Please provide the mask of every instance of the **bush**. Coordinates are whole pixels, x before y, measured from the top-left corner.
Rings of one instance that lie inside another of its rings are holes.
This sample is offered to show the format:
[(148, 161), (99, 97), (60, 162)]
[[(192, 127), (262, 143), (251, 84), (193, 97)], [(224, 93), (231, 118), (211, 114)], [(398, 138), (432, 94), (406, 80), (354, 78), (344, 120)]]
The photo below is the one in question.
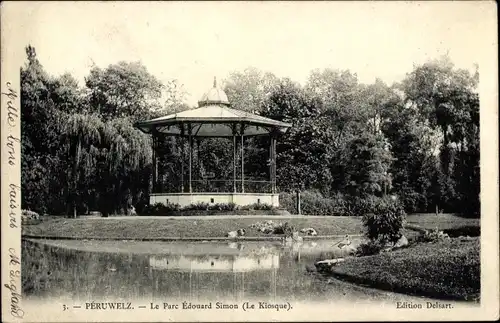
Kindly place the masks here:
[(292, 193), (281, 192), (279, 196), (279, 200), (280, 206), (281, 207), (286, 210), (292, 214), (296, 214), (297, 213), (295, 201), (295, 195)]
[(294, 227), (289, 225), (288, 222), (284, 222), (286, 223), (282, 223), (274, 227), (274, 228), (273, 234), (283, 234), (288, 237), (291, 237), (295, 229)]
[(273, 208), (273, 206), (269, 204), (263, 203), (258, 203), (260, 204), (255, 203), (253, 204), (251, 204), (250, 207), (251, 210), (272, 210)]
[(404, 209), (409, 213), (416, 213), (420, 211), (428, 209), (428, 202), (426, 198), (425, 194), (413, 191), (413, 189), (407, 188), (400, 191), (401, 200), (404, 206)]
[(239, 209), (244, 211), (263, 210), (275, 210), (275, 206), (274, 208), (272, 205), (264, 203), (253, 203), (255, 204), (251, 204), (243, 206), (240, 208)]
[(382, 243), (391, 242), (396, 242), (402, 235), (403, 226), (405, 218), (405, 213), (403, 207), (399, 201), (388, 198), (380, 198), (373, 200), (372, 213), (368, 213), (364, 214), (362, 219), (366, 230), (366, 234), (369, 239), (373, 241), (378, 240)]
[(422, 232), (416, 239), (416, 242), (438, 242), (442, 241), (449, 240), (449, 238), (448, 234), (444, 233), (444, 232), (437, 229), (429, 231), (426, 230), (423, 234)]
[(309, 192), (311, 191), (301, 194), (301, 206), (303, 214), (326, 215), (344, 215), (346, 210), (345, 207), (345, 201), (342, 195), (338, 194), (330, 198), (325, 198), (321, 193), (317, 192)]
[(356, 196), (348, 198), (346, 202), (346, 210), (345, 212), (347, 216), (365, 216), (366, 214), (373, 213), (376, 207), (380, 202), (381, 198), (371, 195), (363, 197)]
[[(346, 215), (347, 205), (345, 197), (341, 193), (336, 194), (331, 197), (324, 197), (319, 191), (308, 190), (300, 193), (301, 201), (301, 214), (310, 215)], [(297, 214), (298, 212), (296, 205), (297, 201), (296, 193), (282, 193), (280, 196), (280, 206), (293, 214)]]
[(216, 203), (218, 204), (208, 206), (208, 210), (225, 211), (233, 211), (237, 209), (237, 208), (236, 204), (231, 202), (232, 203)]
[(204, 202), (197, 202), (199, 203), (194, 203), (183, 207), (180, 209), (184, 211), (191, 210), (209, 210), (210, 205), (208, 203)]
[(385, 246), (385, 244), (379, 240), (370, 240), (369, 242), (363, 243), (359, 245), (356, 251), (356, 255), (359, 256), (368, 256), (378, 254)]
[(232, 203), (219, 203), (212, 205), (208, 203), (204, 202), (198, 202), (182, 207), (178, 204), (166, 203), (168, 204), (158, 203), (153, 205), (145, 206), (142, 210), (141, 215), (167, 215), (170, 213), (180, 211), (233, 211), (237, 209), (236, 204)]
[(203, 215), (216, 215), (218, 211), (222, 214), (227, 214), (236, 211), (246, 211), (243, 213), (254, 214), (259, 214), (251, 211), (275, 211), (271, 214), (275, 214), (277, 210), (272, 205), (264, 203), (254, 204), (239, 207), (234, 203), (223, 203), (211, 204), (203, 202), (199, 202), (182, 207), (178, 204), (166, 203), (168, 204), (158, 203), (143, 207), (141, 212), (138, 212), (139, 215), (146, 216), (163, 216), (170, 215), (174, 216), (178, 215), (180, 216)]
[(149, 205), (144, 207), (140, 215), (149, 215), (153, 216), (166, 215), (175, 211), (179, 211), (180, 209), (180, 205), (178, 204), (169, 203), (165, 204), (161, 203), (156, 203), (153, 205)]
[[(355, 216), (363, 216), (369, 213), (374, 213), (375, 208), (381, 204), (380, 200), (391, 200), (390, 196), (382, 198), (373, 195), (359, 196), (347, 196), (340, 193), (335, 193), (329, 197), (323, 196), (319, 191), (311, 190), (307, 190), (301, 193), (301, 214), (308, 215)], [(297, 201), (296, 193), (280, 193), (280, 206), (291, 213), (296, 214), (298, 213), (296, 205)]]
[(38, 213), (30, 210), (22, 210), (21, 215), (21, 223), (24, 224), (37, 224), (41, 222), (41, 221), (40, 217)]
[(32, 219), (37, 220), (39, 219), (39, 214), (36, 212), (29, 210), (22, 210), (22, 217), (24, 217), (28, 219)]

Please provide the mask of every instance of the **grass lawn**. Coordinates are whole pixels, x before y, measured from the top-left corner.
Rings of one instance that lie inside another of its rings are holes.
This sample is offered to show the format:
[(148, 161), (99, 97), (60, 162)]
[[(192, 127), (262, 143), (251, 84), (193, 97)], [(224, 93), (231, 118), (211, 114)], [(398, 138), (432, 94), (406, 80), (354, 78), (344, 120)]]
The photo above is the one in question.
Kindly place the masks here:
[(344, 262), (332, 269), (332, 274), (338, 278), (361, 284), (368, 285), (372, 287), (392, 291), (444, 299), (471, 300), (478, 300), (480, 293), (480, 237), (469, 240), (455, 238), (448, 241), (432, 243), (422, 243), (413, 245), (407, 248), (371, 256), (349, 258)]
[(229, 231), (245, 228), (247, 237), (266, 237), (270, 236), (250, 227), (250, 225), (259, 221), (271, 220), (276, 223), (285, 221), (299, 230), (308, 227), (314, 227), (320, 236), (332, 235), (359, 234), (363, 233), (362, 223), (358, 217), (307, 217), (279, 218), (274, 216), (256, 218), (246, 217), (242, 218), (234, 217), (226, 218), (194, 219), (189, 217), (183, 218), (143, 218), (139, 217), (115, 219), (109, 218), (99, 218), (89, 219), (81, 218), (73, 219), (52, 217), (34, 225), (23, 225), (23, 235), (54, 237), (67, 237), (93, 239), (103, 238), (110, 239), (143, 239), (203, 237), (205, 238), (222, 237)]
[(417, 226), (425, 229), (432, 230), (437, 228), (440, 230), (452, 229), (456, 229), (460, 227), (469, 226), (479, 226), (480, 222), (480, 218), (467, 218), (458, 216), (451, 214), (441, 214), (437, 215), (428, 213), (426, 214), (412, 214), (407, 216), (407, 224)]
[[(322, 216), (287, 217), (271, 216), (241, 217), (211, 217), (207, 218), (177, 217), (173, 218), (157, 217), (87, 218), (83, 217), (75, 219), (51, 216), (42, 219), (40, 223), (32, 225), (23, 225), (23, 235), (55, 237), (67, 237), (93, 239), (103, 238), (110, 239), (139, 239), (178, 238), (201, 237), (205, 238), (224, 237), (227, 232), (241, 228), (246, 229), (246, 237), (270, 237), (248, 226), (259, 221), (271, 220), (275, 222), (287, 222), (297, 229), (308, 227), (316, 228), (319, 236), (353, 234), (360, 234), (364, 232), (360, 217)], [(479, 219), (469, 219), (447, 214), (436, 215), (432, 214), (421, 214), (417, 215), (408, 215), (407, 220), (409, 226), (417, 226), (422, 228), (431, 229), (438, 227), (442, 229), (466, 226), (479, 226)], [(408, 238), (419, 233), (412, 230), (405, 230)]]

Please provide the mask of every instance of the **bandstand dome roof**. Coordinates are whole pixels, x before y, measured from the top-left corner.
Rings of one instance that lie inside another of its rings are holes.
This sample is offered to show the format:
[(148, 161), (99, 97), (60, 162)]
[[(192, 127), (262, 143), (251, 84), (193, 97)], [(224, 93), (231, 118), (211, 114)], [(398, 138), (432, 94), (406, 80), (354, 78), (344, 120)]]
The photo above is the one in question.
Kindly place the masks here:
[(202, 97), (198, 103), (198, 106), (201, 107), (211, 105), (217, 105), (230, 106), (230, 104), (227, 96), (225, 92), (221, 89), (217, 87), (217, 83), (215, 77), (213, 87), (206, 92)]
[(168, 135), (188, 135), (190, 129), (193, 136), (198, 137), (232, 137), (235, 133), (241, 136), (241, 128), (243, 124), (243, 136), (250, 136), (265, 135), (275, 131), (284, 133), (292, 124), (282, 122), (240, 110), (230, 108), (230, 103), (225, 92), (217, 86), (215, 79), (213, 87), (206, 92), (198, 103), (198, 108), (184, 111), (153, 119), (136, 123), (135, 126), (145, 133), (151, 133), (155, 130), (160, 133)]

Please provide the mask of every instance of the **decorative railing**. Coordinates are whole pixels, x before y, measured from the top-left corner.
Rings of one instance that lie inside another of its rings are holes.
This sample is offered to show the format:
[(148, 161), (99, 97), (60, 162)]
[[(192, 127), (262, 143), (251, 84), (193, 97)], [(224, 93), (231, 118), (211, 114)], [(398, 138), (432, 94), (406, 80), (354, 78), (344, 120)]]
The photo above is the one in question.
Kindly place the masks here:
[[(194, 193), (244, 193), (272, 193), (272, 188), (273, 184), (271, 181), (251, 179), (244, 179), (243, 184), (244, 192), (242, 188), (242, 180), (237, 178), (236, 182), (232, 180), (206, 179), (191, 180), (191, 192)], [(189, 180), (184, 180), (183, 183), (180, 181), (158, 183), (152, 193), (189, 193), (190, 189)]]

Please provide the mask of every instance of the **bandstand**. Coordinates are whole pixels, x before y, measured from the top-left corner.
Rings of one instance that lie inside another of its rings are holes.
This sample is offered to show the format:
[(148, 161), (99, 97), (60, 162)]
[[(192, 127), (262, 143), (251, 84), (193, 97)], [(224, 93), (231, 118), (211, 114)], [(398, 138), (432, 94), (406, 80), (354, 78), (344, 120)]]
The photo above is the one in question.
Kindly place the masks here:
[[(263, 203), (279, 207), (279, 196), (276, 184), (276, 141), (280, 134), (285, 133), (291, 124), (282, 122), (243, 111), (232, 109), (225, 92), (217, 86), (215, 78), (213, 86), (198, 102), (198, 108), (136, 123), (136, 127), (145, 133), (152, 135), (153, 143), (153, 189), (150, 195), (150, 204), (161, 203), (165, 204), (172, 203), (182, 206), (203, 202), (211, 204), (220, 203), (233, 203), (240, 206)], [(197, 141), (199, 151), (199, 140), (204, 138), (223, 138), (232, 139), (233, 156), (232, 169), (232, 179), (194, 178), (193, 167), (194, 142)], [(176, 190), (166, 189), (164, 183), (169, 180), (163, 174), (158, 172), (158, 143), (166, 136), (175, 136), (181, 141), (187, 141), (188, 159), (187, 165), (182, 161), (179, 184)], [(246, 137), (269, 136), (270, 140), (269, 155), (269, 177), (265, 179), (245, 178), (245, 161), (244, 150)], [(187, 176), (184, 175), (187, 167)]]

